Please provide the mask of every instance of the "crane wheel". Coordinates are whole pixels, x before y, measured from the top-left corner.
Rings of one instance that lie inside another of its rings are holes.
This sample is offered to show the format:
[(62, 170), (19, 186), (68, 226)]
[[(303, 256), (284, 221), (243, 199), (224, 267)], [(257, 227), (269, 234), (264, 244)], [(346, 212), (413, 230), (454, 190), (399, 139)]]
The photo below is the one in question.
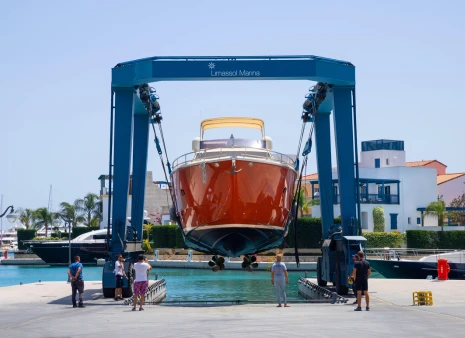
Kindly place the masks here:
[(327, 286), (327, 281), (323, 280), (322, 277), (322, 257), (318, 257), (317, 264), (317, 282), (318, 286), (322, 286), (323, 287)]

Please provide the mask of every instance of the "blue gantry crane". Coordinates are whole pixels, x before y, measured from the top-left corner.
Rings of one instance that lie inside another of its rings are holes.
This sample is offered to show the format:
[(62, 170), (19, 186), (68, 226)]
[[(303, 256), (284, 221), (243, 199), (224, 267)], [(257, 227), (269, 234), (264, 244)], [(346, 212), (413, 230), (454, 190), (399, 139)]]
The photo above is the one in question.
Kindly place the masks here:
[[(322, 257), (318, 259), (318, 281), (321, 286), (329, 282), (335, 284), (339, 294), (347, 293), (348, 287), (347, 277), (352, 267), (351, 253), (363, 247), (365, 239), (358, 235), (359, 201), (355, 104), (355, 66), (349, 62), (309, 55), (289, 56), (176, 56), (154, 57), (119, 63), (112, 70), (111, 97), (110, 172), (109, 229), (110, 234), (108, 243), (109, 257), (103, 271), (103, 289), (105, 297), (112, 297), (115, 284), (113, 276), (115, 256), (121, 253), (127, 258), (125, 268), (131, 277), (132, 263), (142, 250), (141, 245), (142, 238), (143, 214), (149, 135), (149, 128), (158, 124), (162, 138), (161, 117), (157, 95), (147, 84), (162, 81), (304, 80), (314, 81), (318, 83), (306, 97), (302, 119), (306, 122), (312, 122), (315, 133), (316, 151), (323, 233)], [(330, 114), (333, 114), (342, 224), (334, 225), (332, 179), (330, 123)], [(127, 220), (127, 208), (132, 158), (132, 201), (130, 226)], [(131, 293), (131, 278), (124, 286), (123, 292), (129, 297)], [(157, 150), (163, 161), (160, 141), (156, 135)], [(309, 153), (312, 139), (304, 148), (304, 158)], [(169, 162), (166, 155), (168, 173), (170, 171)], [(325, 89), (324, 96), (321, 96), (321, 89)]]

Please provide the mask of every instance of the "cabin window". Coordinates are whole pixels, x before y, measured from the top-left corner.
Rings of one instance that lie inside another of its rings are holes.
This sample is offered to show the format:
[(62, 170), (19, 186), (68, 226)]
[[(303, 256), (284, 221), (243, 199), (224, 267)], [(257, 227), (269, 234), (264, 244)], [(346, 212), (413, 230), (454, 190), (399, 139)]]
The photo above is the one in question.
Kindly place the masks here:
[(378, 158), (376, 159), (375, 160), (375, 168), (380, 168), (380, 159)]
[(389, 165), (389, 159), (386, 159), (386, 165)]

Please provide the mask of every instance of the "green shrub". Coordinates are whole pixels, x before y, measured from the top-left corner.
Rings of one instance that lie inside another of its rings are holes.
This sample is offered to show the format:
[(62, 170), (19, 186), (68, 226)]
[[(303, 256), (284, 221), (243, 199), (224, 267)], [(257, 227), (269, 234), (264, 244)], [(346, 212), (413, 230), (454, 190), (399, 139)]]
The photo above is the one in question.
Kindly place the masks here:
[(186, 249), (188, 247), (185, 244), (184, 239), (182, 234), (182, 230), (178, 227), (180, 226), (176, 226), (177, 229), (176, 234), (176, 248), (182, 248)]
[[(320, 218), (299, 218), (296, 225), (297, 233), (297, 248), (316, 248), (321, 247), (322, 231), (322, 226)], [(286, 239), (285, 240), (288, 247), (292, 248), (296, 246), (295, 240), (294, 229), (294, 222), (291, 222)]]
[(58, 232), (52, 232), (51, 234), (51, 238), (52, 237), (60, 238), (61, 235), (61, 240), (62, 239), (68, 239), (68, 232), (60, 232), (60, 236), (59, 236)]
[(186, 247), (181, 233), (181, 229), (176, 225), (164, 225), (160, 226), (153, 226), (151, 238), (153, 239), (155, 249), (156, 248), (184, 248)]
[(373, 209), (373, 218), (374, 226), (373, 231), (376, 232), (384, 232), (385, 230), (385, 218), (384, 211), (382, 207), (378, 206)]
[(440, 248), (443, 249), (465, 249), (465, 231), (455, 230), (451, 231), (438, 231), (437, 233), (439, 238)]
[(36, 235), (36, 230), (34, 229), (18, 229), (17, 231), (18, 245), (18, 249), (21, 250), (26, 250), (27, 248), (23, 243), (22, 241), (25, 241), (33, 239)]
[(32, 240), (45, 241), (56, 241), (61, 239), (57, 237), (45, 237), (37, 236), (32, 239)]
[(393, 248), (400, 248), (405, 241), (405, 236), (398, 232), (392, 232), (388, 233), (382, 232), (367, 232), (362, 234), (367, 240), (367, 248), (382, 248), (386, 247)]
[(450, 231), (438, 231), (416, 230), (406, 230), (407, 238), (407, 245), (409, 248), (432, 249), (465, 249), (465, 231), (456, 230)]
[[(322, 244), (322, 223), (321, 218), (308, 218), (304, 217), (297, 220), (297, 241), (298, 248), (320, 248)], [(290, 223), (288, 233), (285, 239), (285, 246), (292, 248), (295, 247), (294, 230), (294, 222)], [(334, 218), (334, 224), (341, 224), (342, 222), (341, 217)]]
[(425, 248), (429, 249), (434, 248), (439, 248), (439, 239), (436, 231), (418, 230), (406, 230), (407, 246), (409, 248)]

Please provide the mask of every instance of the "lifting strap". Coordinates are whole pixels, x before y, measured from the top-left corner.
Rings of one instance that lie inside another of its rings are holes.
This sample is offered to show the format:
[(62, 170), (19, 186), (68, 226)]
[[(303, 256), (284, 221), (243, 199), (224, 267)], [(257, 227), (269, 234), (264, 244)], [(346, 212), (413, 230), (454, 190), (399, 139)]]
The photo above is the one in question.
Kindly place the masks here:
[(308, 90), (311, 92), (307, 95), (303, 105), (304, 110), (301, 115), (303, 122), (298, 146), (295, 166), (295, 170), (299, 171), (299, 157), (306, 123), (311, 123), (308, 138), (303, 150), (302, 155), (304, 157), (298, 180), (292, 205), (294, 206), (295, 213), (293, 221), (294, 225), (294, 240), (295, 258), (297, 267), (300, 267), (300, 262), (298, 250), (297, 239), (298, 239), (297, 232), (298, 214), (301, 201), (302, 193), (301, 195), (303, 173), (306, 169), (308, 160), (308, 156), (311, 152), (312, 146), (312, 140), (315, 123), (315, 117), (318, 111), (319, 105), (323, 102), (326, 97), (328, 86), (327, 84), (319, 82)]
[[(139, 92), (139, 97), (146, 109), (149, 117), (151, 120), (152, 129), (154, 133), (154, 140), (157, 151), (159, 155), (165, 178), (165, 180), (168, 184), (168, 186), (172, 204), (174, 205), (174, 198), (171, 184), (169, 180), (169, 176), (171, 173), (171, 166), (169, 161), (165, 142), (161, 124), (162, 118), (160, 110), (160, 106), (158, 100), (155, 89), (147, 84), (143, 84), (137, 88)], [(165, 151), (166, 161), (167, 161), (168, 173), (167, 173), (164, 162), (163, 156), (163, 152), (161, 148), (159, 139), (154, 125), (155, 123), (158, 124), (161, 137), (161, 142)]]

